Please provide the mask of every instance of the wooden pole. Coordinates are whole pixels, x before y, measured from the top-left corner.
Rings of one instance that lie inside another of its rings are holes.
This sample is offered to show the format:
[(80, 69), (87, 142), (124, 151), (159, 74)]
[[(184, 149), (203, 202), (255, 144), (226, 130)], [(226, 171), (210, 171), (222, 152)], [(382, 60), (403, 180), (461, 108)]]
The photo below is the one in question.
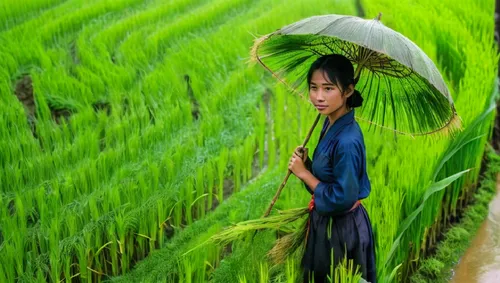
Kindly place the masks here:
[[(288, 180), (288, 179), (292, 173), (289, 169), (287, 173), (287, 174), (282, 182), (279, 187), (268, 208), (263, 216), (263, 218), (267, 217), (271, 212), (272, 209), (274, 205), (278, 199), (282, 191)], [(307, 144), (322, 114), (318, 114), (302, 145), (304, 148)]]

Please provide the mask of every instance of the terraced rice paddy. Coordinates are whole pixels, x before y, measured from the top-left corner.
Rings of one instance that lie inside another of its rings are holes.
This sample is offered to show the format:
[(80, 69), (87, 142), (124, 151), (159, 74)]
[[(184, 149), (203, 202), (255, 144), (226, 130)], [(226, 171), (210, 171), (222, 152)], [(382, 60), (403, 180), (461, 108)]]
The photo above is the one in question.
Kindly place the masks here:
[[(416, 1), (365, 0), (361, 1), (205, 0), (144, 1), (134, 0), (36, 0), (24, 1), (2, 0), (0, 9), (0, 282), (114, 281), (119, 282), (269, 282), (291, 282), (300, 272), (294, 260), (274, 270), (264, 258), (277, 236), (273, 231), (261, 233), (254, 239), (244, 239), (226, 247), (210, 246), (188, 256), (183, 254), (230, 224), (261, 216), (286, 172), (288, 157), (303, 139), (315, 117), (316, 111), (305, 99), (292, 95), (260, 67), (248, 64), (250, 48), (254, 38), (306, 17), (319, 14), (356, 14), (363, 11), (368, 19), (383, 11), (383, 23), (404, 34), (422, 47), (443, 73), (462, 119), (464, 131), (455, 138), (437, 135), (432, 138), (394, 136), (361, 122), (367, 147), (368, 171), (372, 185), (372, 194), (364, 203), (372, 222), (376, 239), (377, 269), (381, 282), (403, 282), (435, 243), (442, 228), (451, 220), (474, 192), (486, 143), (490, 136), (494, 116), (493, 99), (496, 92), (497, 57), (494, 44), (493, 1)], [(292, 177), (275, 208), (282, 209), (306, 206), (310, 198), (300, 182)], [(319, 129), (311, 138), (310, 153), (318, 140)]]

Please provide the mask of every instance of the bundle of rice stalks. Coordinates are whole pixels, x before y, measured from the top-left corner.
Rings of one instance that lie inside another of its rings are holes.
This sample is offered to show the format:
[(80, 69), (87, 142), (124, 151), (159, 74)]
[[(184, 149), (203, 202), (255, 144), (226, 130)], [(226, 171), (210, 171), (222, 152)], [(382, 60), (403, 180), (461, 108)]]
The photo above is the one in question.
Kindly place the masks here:
[[(185, 255), (210, 243), (215, 245), (224, 246), (242, 238), (250, 232), (257, 231), (265, 229), (280, 230), (286, 226), (286, 225), (298, 220), (309, 213), (308, 207), (303, 208), (298, 208), (280, 211), (278, 215), (262, 218), (244, 221), (233, 225), (214, 235), (206, 241), (190, 250), (183, 255)], [(307, 220), (305, 220), (298, 230), (277, 240), (276, 244), (268, 254), (273, 262), (277, 263), (281, 263), (285, 261), (287, 256), (292, 254), (305, 240), (307, 229)]]
[(273, 264), (278, 265), (286, 262), (286, 259), (295, 255), (302, 255), (305, 250), (305, 246), (308, 229), (308, 221), (306, 218), (301, 224), (297, 230), (277, 240), (275, 244), (272, 249), (268, 252), (268, 256), (273, 263)]

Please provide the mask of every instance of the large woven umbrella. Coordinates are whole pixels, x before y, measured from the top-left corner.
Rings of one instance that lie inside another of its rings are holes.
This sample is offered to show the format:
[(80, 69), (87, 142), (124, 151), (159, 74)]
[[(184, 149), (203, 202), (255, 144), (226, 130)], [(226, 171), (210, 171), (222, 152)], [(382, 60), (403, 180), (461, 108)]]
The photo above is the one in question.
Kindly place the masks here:
[[(452, 98), (442, 76), (433, 62), (416, 44), (401, 34), (381, 24), (379, 15), (375, 20), (366, 20), (355, 16), (333, 15), (313, 16), (289, 25), (256, 40), (252, 49), (252, 57), (294, 92), (302, 95), (308, 91), (306, 75), (311, 64), (321, 56), (331, 54), (341, 54), (348, 58), (354, 66), (356, 87), (364, 99), (363, 106), (356, 110), (356, 118), (380, 129), (388, 129), (396, 133), (409, 135), (450, 134), (461, 128), (460, 119), (456, 112)], [(291, 172), (289, 172), (265, 215), (269, 214)], [(319, 118), (319, 114), (310, 132), (314, 129)], [(310, 133), (303, 144), (307, 143)]]

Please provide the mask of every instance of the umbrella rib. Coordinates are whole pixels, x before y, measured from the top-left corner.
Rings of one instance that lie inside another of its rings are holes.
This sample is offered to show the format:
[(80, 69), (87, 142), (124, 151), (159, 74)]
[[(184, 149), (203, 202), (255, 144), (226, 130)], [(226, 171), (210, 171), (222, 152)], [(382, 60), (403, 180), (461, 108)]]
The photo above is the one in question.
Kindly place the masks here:
[(380, 77), (374, 73), (372, 73), (371, 80), (370, 79), (370, 84), (369, 88), (368, 93), (371, 93), (372, 86), (373, 84), (374, 78), (376, 75), (379, 79), (379, 83), (377, 88), (377, 92), (376, 94), (374, 106), (372, 110), (371, 117), (371, 119), (372, 121), (375, 116), (376, 108), (376, 106), (378, 102), (378, 98), (380, 94), (379, 92), (380, 88)]
[[(364, 83), (363, 87), (359, 90), (361, 94), (363, 94), (365, 89), (366, 89), (366, 88), (368, 84), (368, 80), (367, 79)], [(368, 92), (369, 94), (371, 90), (371, 85), (370, 88)], [(373, 75), (371, 76), (372, 78), (373, 81)], [(372, 71), (371, 73), (373, 74)], [(360, 76), (361, 78), (361, 75)]]
[[(402, 82), (404, 80), (398, 80), (396, 81), (400, 84), (401, 88), (403, 91), (408, 102), (408, 106), (407, 108), (403, 108), (406, 112), (406, 110), (411, 113), (415, 113), (412, 101), (409, 96), (410, 96), (409, 92), (407, 91)], [(414, 125), (415, 120), (413, 119), (407, 119), (410, 131), (415, 132), (415, 123)], [(415, 117), (412, 115), (407, 115), (407, 117)], [(413, 90), (413, 85), (412, 88)]]
[(320, 56), (324, 55), (312, 48), (310, 48), (306, 50), (308, 50), (308, 51), (316, 55)]
[(331, 22), (322, 29), (319, 31), (315, 33), (318, 35), (322, 35), (321, 33), (331, 26), (335, 21), (333, 21)]
[(346, 54), (348, 54), (348, 53), (345, 49), (344, 51), (344, 46), (343, 46), (339, 44), (340, 42), (340, 40), (334, 40), (333, 39), (332, 44), (336, 46), (337, 48), (338, 49), (342, 51)]
[(332, 53), (336, 53), (335, 52), (329, 45), (326, 41), (325, 39), (326, 39), (325, 37), (323, 42), (324, 46), (326, 46)]
[[(372, 30), (376, 22), (377, 24), (377, 21), (373, 20), (372, 20), (371, 23), (369, 30), (367, 33), (367, 35), (372, 35), (371, 34)], [(369, 41), (367, 39), (370, 37), (368, 36), (365, 38), (365, 42), (362, 44), (365, 45), (367, 44), (365, 43)]]
[[(368, 72), (368, 79), (364, 80), (363, 81), (364, 84), (363, 85), (359, 90), (362, 96), (366, 89), (369, 84), (368, 94), (369, 93), (371, 93), (371, 89), (373, 81), (374, 74), (370, 72), (369, 74)], [(371, 96), (368, 96), (364, 98), (365, 102), (364, 103), (365, 107), (361, 107), (361, 114), (363, 117), (363, 113), (369, 108), (365, 106), (367, 105), (369, 100), (371, 100)]]
[(389, 127), (378, 124), (374, 122), (358, 116), (357, 114), (356, 117), (356, 118), (371, 125), (373, 125), (384, 129), (389, 130), (402, 135), (406, 135), (411, 137), (414, 138), (414, 134), (410, 133), (406, 133), (398, 130), (393, 129)]
[(349, 44), (348, 51), (349, 49), (349, 51), (348, 55), (352, 58), (350, 59), (354, 59), (356, 55), (357, 51), (358, 48), (353, 44)]
[[(375, 62), (381, 63), (380, 64), (380, 66), (376, 66), (374, 61), (373, 62), (367, 66), (373, 72), (382, 73), (389, 76), (399, 78), (403, 78), (411, 75), (414, 72), (410, 69), (405, 68), (407, 67), (399, 68), (398, 64), (402, 64), (397, 61), (387, 56), (388, 57), (377, 57), (381, 59), (380, 60)], [(408, 72), (403, 72), (406, 70)], [(390, 72), (387, 71), (389, 70)]]
[[(413, 52), (409, 46), (407, 45), (407, 41), (405, 40), (400, 40), (400, 43), (401, 41), (406, 48), (407, 48), (408, 52), (407, 54), (413, 54)], [(412, 56), (410, 56), (410, 60), (407, 61), (411, 63), (410, 64), (409, 69), (413, 70), (413, 63), (411, 59), (412, 59)], [(399, 40), (399, 37), (398, 38)]]
[(260, 57), (256, 52), (256, 59), (259, 63), (260, 64), (267, 70), (276, 78), (286, 86), (292, 89), (292, 91), (299, 95), (301, 97), (303, 97), (303, 95), (290, 86), (287, 82), (282, 79), (268, 67), (264, 64), (260, 58)]
[[(387, 98), (385, 94), (383, 96), (384, 100), (383, 105), (382, 120), (382, 125), (385, 125), (385, 117), (386, 109), (387, 101), (386, 103)], [(381, 81), (380, 79), (379, 82)]]
[[(371, 68), (370, 66), (366, 66), (373, 72), (375, 72), (385, 74), (385, 75), (397, 78), (404, 78), (408, 76), (409, 75), (404, 75), (403, 73), (399, 71), (393, 70), (393, 72), (388, 72), (383, 69), (381, 69)], [(397, 75), (400, 74), (402, 75)]]
[(392, 90), (392, 86), (391, 81), (389, 78), (389, 77), (386, 76), (384, 77), (386, 81), (389, 88), (389, 94), (392, 108), (393, 116), (393, 120), (394, 128), (397, 129), (397, 122), (396, 115), (397, 117), (396, 111), (394, 98)]
[[(334, 45), (345, 54), (347, 55), (346, 57), (350, 58), (348, 57), (354, 58), (355, 49), (353, 45), (349, 44), (349, 42), (339, 40), (333, 40), (332, 43)], [(347, 43), (345, 44), (339, 44), (342, 42)], [(349, 47), (352, 47), (350, 50)]]

